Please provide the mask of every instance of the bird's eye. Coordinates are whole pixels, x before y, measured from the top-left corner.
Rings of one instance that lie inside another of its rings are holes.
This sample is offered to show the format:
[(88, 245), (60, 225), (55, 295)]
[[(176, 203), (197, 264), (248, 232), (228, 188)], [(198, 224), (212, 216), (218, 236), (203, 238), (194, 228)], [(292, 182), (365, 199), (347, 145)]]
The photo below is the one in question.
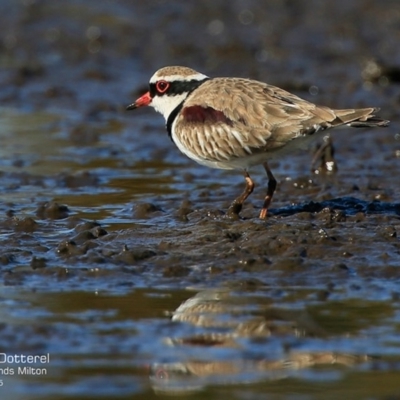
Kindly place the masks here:
[(167, 81), (163, 80), (161, 80), (156, 83), (156, 87), (157, 91), (161, 94), (165, 93), (167, 89), (168, 89), (170, 85)]

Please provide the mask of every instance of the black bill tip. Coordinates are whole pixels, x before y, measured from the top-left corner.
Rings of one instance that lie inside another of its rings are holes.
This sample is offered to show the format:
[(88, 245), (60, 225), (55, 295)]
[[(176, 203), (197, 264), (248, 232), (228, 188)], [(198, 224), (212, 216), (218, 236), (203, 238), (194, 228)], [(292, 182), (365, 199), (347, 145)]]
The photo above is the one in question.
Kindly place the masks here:
[(137, 108), (137, 107), (136, 103), (133, 103), (129, 105), (126, 107), (126, 110), (133, 110)]

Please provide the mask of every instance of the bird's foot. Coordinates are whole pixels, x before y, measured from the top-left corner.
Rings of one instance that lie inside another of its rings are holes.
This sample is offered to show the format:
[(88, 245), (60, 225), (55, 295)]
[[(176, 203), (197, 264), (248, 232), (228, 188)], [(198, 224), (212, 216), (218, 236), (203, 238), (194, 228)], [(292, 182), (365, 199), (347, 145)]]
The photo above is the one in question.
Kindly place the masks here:
[(267, 217), (268, 209), (266, 208), (262, 208), (262, 209), (259, 215), (259, 218), (265, 220)]

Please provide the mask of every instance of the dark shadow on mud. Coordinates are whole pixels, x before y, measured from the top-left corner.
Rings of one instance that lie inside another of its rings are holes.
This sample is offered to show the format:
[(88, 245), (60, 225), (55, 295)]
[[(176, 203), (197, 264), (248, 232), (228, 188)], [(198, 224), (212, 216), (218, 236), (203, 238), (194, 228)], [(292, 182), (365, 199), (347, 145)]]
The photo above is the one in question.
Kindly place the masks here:
[(354, 215), (358, 213), (373, 214), (377, 214), (400, 215), (400, 203), (396, 203), (382, 202), (377, 200), (371, 201), (366, 201), (351, 197), (342, 197), (320, 202), (311, 201), (278, 209), (273, 209), (269, 210), (271, 215), (280, 216), (289, 216), (304, 212), (311, 213), (317, 213), (322, 211), (323, 209), (338, 210), (342, 212), (346, 215)]

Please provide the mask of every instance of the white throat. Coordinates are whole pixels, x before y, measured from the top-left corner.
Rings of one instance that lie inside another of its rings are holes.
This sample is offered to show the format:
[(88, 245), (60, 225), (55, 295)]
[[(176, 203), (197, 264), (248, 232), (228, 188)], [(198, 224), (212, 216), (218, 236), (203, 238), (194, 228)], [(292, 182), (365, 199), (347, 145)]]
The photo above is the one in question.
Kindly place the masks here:
[(188, 96), (187, 92), (181, 94), (172, 96), (165, 95), (163, 96), (155, 96), (150, 104), (155, 110), (163, 115), (166, 122), (169, 116), (176, 107)]

